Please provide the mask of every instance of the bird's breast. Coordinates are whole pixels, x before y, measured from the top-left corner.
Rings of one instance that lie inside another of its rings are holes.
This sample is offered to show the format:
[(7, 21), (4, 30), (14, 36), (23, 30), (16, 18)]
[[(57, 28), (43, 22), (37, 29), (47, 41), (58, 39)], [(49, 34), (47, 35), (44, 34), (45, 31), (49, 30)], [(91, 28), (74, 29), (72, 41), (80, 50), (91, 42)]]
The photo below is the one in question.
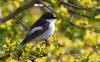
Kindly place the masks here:
[(54, 33), (55, 25), (54, 23), (50, 23), (48, 31), (52, 34)]
[(34, 39), (37, 41), (39, 41), (43, 39), (48, 39), (54, 32), (55, 27), (54, 23), (50, 23), (49, 26), (49, 27), (44, 33)]

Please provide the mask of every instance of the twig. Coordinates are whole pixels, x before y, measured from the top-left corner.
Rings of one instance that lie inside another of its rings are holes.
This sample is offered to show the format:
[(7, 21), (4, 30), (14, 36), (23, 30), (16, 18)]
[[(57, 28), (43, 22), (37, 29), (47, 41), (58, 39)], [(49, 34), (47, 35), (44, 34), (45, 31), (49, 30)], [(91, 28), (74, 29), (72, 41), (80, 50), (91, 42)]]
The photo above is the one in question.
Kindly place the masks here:
[(29, 59), (33, 62), (35, 62), (36, 59), (39, 58), (47, 56), (47, 54), (44, 54), (40, 55), (36, 55), (36, 58), (32, 59), (32, 58)]
[[(73, 18), (72, 16), (71, 19), (68, 21), (67, 22), (76, 27), (80, 29), (87, 29), (85, 28), (75, 24), (72, 22), (71, 22)], [(57, 14), (52, 8), (48, 6), (44, 3), (42, 3), (44, 7), (45, 7), (52, 12), (56, 14)], [(84, 14), (82, 14), (82, 16), (86, 17), (90, 17)], [(77, 13), (75, 12), (73, 10), (69, 10), (73, 13)], [(78, 14), (81, 15), (78, 13), (76, 14)]]
[(72, 25), (80, 29), (82, 28), (78, 25), (77, 25), (72, 22), (73, 18), (73, 15), (68, 22)]
[[(60, 4), (62, 4), (68, 9), (70, 13), (80, 15), (78, 16), (88, 17), (86, 18), (91, 18), (91, 17), (85, 14), (81, 14), (77, 12), (73, 9), (71, 7), (73, 7), (75, 8), (87, 10), (88, 9), (78, 7), (68, 3), (62, 2), (64, 1), (59, 0)], [(68, 6), (72, 6), (70, 7)]]
[(19, 24), (23, 27), (24, 27), (25, 30), (28, 30), (28, 28), (22, 23), (20, 18), (18, 17), (15, 18)]
[(84, 8), (73, 4), (65, 2), (61, 0), (59, 0), (59, 2), (68, 6), (70, 6), (77, 9), (85, 10), (89, 11), (90, 8)]
[(4, 60), (8, 58), (9, 56), (10, 58), (10, 54), (8, 54), (2, 57), (0, 57), (0, 60)]
[(46, 3), (41, 2), (45, 8), (46, 8), (55, 14), (57, 14), (52, 8), (45, 4)]
[(84, 30), (82, 29), (87, 29), (84, 27), (82, 27), (72, 22), (73, 18), (73, 15), (68, 22), (69, 23), (74, 26), (78, 28)]
[(34, 3), (40, 3), (41, 0), (29, 0), (28, 2), (22, 5), (13, 12), (7, 16), (1, 19), (0, 18), (0, 23), (6, 22), (8, 20), (15, 17), (17, 15), (24, 10), (31, 7)]
[[(10, 50), (6, 51), (7, 53), (7, 54), (1, 57), (0, 56), (0, 60), (4, 60), (10, 57), (11, 50), (9, 45), (8, 49)], [(11, 44), (14, 37), (14, 34), (12, 34), (12, 36), (10, 40), (10, 44)]]

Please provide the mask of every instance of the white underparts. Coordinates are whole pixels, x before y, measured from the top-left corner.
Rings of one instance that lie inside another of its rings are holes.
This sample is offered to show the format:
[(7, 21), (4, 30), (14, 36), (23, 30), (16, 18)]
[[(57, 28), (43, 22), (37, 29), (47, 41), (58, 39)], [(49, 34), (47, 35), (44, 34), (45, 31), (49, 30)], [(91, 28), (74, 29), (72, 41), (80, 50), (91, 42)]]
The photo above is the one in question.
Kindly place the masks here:
[(42, 34), (34, 39), (35, 41), (39, 41), (44, 39), (48, 39), (54, 32), (55, 26), (54, 21), (55, 23), (55, 19), (49, 19), (51, 20), (47, 20), (47, 22), (50, 22), (49, 27), (49, 29), (47, 30)]

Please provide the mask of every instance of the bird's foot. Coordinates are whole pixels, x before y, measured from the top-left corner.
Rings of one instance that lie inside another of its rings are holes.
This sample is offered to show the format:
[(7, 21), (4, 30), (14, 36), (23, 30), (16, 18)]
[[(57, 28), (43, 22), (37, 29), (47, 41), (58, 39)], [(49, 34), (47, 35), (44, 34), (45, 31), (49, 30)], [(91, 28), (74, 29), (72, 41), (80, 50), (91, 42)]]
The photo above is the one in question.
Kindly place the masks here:
[(47, 46), (45, 47), (50, 46), (49, 40), (45, 40), (46, 45)]

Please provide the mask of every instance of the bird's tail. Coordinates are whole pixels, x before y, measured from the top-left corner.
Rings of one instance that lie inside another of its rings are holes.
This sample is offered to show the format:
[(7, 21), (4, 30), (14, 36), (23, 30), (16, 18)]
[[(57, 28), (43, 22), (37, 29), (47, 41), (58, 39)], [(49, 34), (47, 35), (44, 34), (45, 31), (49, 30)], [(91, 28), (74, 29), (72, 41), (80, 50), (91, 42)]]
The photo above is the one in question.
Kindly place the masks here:
[(31, 40), (30, 38), (26, 36), (26, 38), (18, 45), (21, 47), (22, 47), (18, 52), (18, 59), (22, 54), (22, 50), (23, 46)]
[(18, 57), (17, 55), (18, 61), (21, 56), (23, 52), (22, 49), (23, 49), (23, 45), (26, 44), (26, 39), (24, 39), (19, 45), (19, 47), (21, 47), (17, 52)]
[(26, 38), (19, 44), (22, 45), (23, 45), (27, 43), (28, 39)]
[(22, 51), (23, 53), (22, 49), (23, 49), (22, 45), (19, 44), (18, 43), (14, 49), (14, 52), (17, 53), (13, 56), (17, 56), (14, 58), (17, 58), (19, 61), (19, 59), (22, 55)]
[(24, 45), (25, 43), (25, 38), (20, 44), (20, 45)]

